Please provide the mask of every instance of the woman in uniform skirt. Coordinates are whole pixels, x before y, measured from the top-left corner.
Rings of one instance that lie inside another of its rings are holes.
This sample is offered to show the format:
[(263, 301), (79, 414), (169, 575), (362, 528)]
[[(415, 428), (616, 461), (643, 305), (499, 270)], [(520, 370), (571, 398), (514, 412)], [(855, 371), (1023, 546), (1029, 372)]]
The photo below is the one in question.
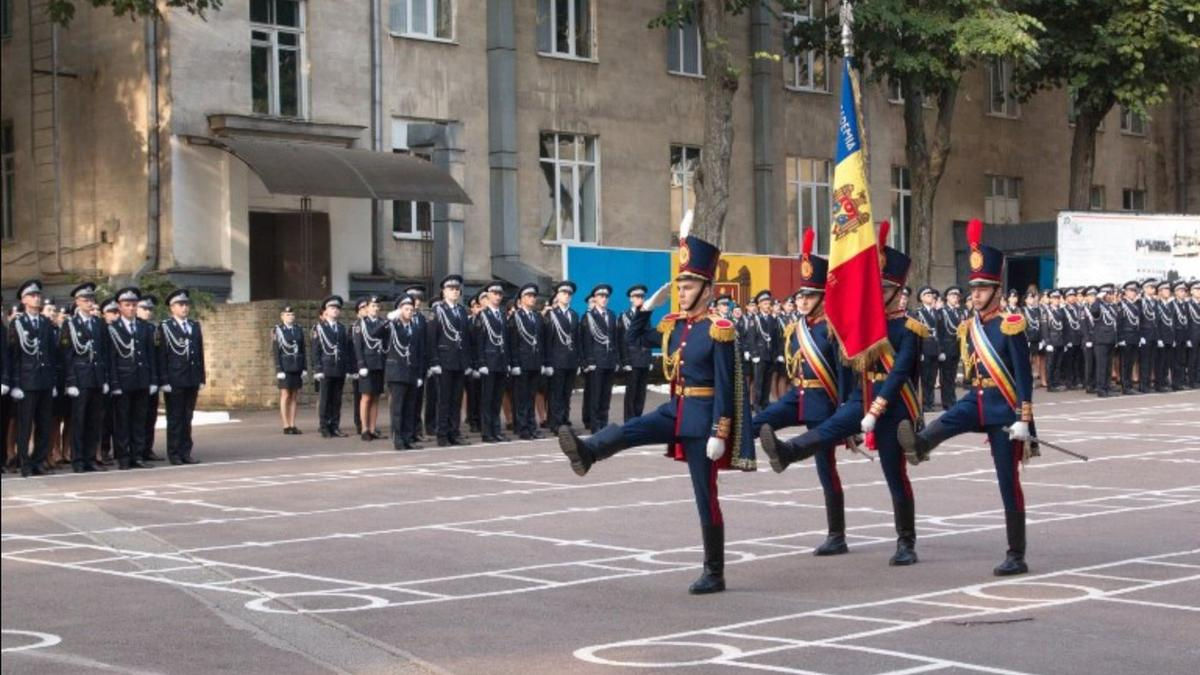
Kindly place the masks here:
[(303, 329), (295, 321), (295, 313), (292, 307), (284, 306), (280, 315), (281, 322), (272, 329), (272, 344), (276, 365), (276, 378), (280, 394), (280, 411), (284, 435), (297, 435), (302, 433), (295, 425), (299, 394), (304, 378), (307, 374), (305, 367), (307, 360)]

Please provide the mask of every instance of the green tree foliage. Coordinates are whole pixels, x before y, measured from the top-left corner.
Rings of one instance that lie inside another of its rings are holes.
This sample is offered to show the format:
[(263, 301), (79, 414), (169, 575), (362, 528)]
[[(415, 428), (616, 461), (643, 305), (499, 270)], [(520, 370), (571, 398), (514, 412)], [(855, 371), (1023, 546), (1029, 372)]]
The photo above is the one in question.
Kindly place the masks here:
[(94, 7), (110, 7), (116, 16), (129, 16), (133, 18), (148, 16), (158, 16), (160, 4), (170, 8), (182, 8), (193, 14), (203, 17), (207, 10), (218, 11), (221, 7), (224, 0), (54, 0), (50, 0), (47, 5), (47, 10), (52, 21), (64, 25), (69, 24), (74, 17), (77, 4), (89, 4)]

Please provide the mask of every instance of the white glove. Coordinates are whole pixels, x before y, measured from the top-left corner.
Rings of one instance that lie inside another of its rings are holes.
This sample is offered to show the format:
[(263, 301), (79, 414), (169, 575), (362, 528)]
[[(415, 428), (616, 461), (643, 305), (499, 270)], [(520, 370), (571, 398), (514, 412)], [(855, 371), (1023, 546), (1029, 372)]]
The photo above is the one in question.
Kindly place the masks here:
[(66, 393), (68, 397), (75, 398), (79, 396), (80, 392), (77, 387), (72, 386), (66, 388)]
[(516, 366), (510, 368), (510, 375), (515, 376), (520, 376), (522, 372), (520, 367)]
[(594, 365), (588, 365), (584, 370), (584, 372), (590, 373), (596, 370), (596, 366)]
[(650, 312), (662, 305), (668, 300), (670, 296), (671, 282), (667, 282), (654, 292), (644, 303), (642, 307), (642, 311)]
[(123, 391), (120, 389), (114, 389), (111, 391), (111, 395), (115, 396), (119, 396), (123, 395)]
[(279, 380), (284, 380), (286, 376), (284, 372), (277, 372), (276, 375), (276, 379)]
[(1189, 340), (1185, 343), (1188, 348), (1192, 348), (1193, 346), (1193, 341)]
[(631, 365), (626, 365), (624, 366), (623, 366), (622, 370), (626, 372), (631, 372), (633, 369)]
[(1146, 338), (1142, 337), (1140, 338), (1139, 339), (1139, 347), (1144, 346), (1145, 346), (1146, 342)]
[(1066, 343), (1064, 350), (1065, 351), (1069, 350), (1073, 345), (1073, 343)]
[(1049, 353), (1053, 353), (1054, 351), (1054, 346), (1052, 345), (1047, 345), (1044, 349)]
[(550, 366), (543, 367), (543, 374), (548, 377), (552, 377), (554, 374), (554, 367)]
[(161, 391), (165, 393), (171, 393), (173, 389), (171, 385), (167, 384), (161, 387)]
[(429, 372), (434, 375), (438, 375), (442, 374), (442, 370), (440, 365), (435, 365), (430, 368)]
[(746, 360), (750, 360), (750, 352), (748, 351), (744, 351), (743, 355), (743, 359)]
[(1018, 421), (1011, 426), (1008, 431), (1011, 440), (1016, 441), (1028, 441), (1030, 438), (1030, 431), (1028, 423), (1023, 421)]
[(476, 370), (477, 376), (485, 376), (489, 375), (489, 370), (485, 365)]
[(303, 370), (301, 374), (302, 381), (303, 379), (307, 379), (308, 375), (308, 374), (307, 370)]
[(1157, 343), (1157, 347), (1161, 348), (1164, 347), (1164, 343), (1163, 340), (1158, 340)]
[(761, 362), (761, 357), (752, 357), (751, 361), (756, 364)]
[(319, 382), (320, 381), (324, 379), (324, 373), (320, 372), (319, 372), (314, 375), (314, 380)]
[(947, 358), (945, 353), (939, 353), (938, 358), (938, 362), (942, 362), (946, 361), (946, 357)]
[(149, 387), (149, 393), (151, 396), (155, 395), (158, 391), (158, 386), (156, 385), (151, 384)]
[(198, 385), (198, 391), (202, 390), (206, 387), (206, 383), (202, 382)]
[(874, 430), (877, 420), (877, 416), (873, 414), (867, 414), (861, 421), (861, 429), (863, 433), (869, 433)]
[(1093, 348), (1093, 343), (1089, 341), (1090, 342), (1085, 343), (1085, 347), (1089, 349)]
[(10, 392), (11, 396), (14, 400), (21, 401), (24, 397), (24, 393), (22, 389), (18, 387), (13, 387)]
[(1122, 348), (1126, 346), (1126, 341), (1122, 340), (1117, 343), (1118, 348), (1119, 347), (1123, 347)]
[(416, 383), (416, 387), (419, 388), (423, 386), (424, 380), (420, 378), (418, 378)]
[(722, 458), (726, 451), (726, 440), (715, 437), (710, 437), (707, 442), (706, 447), (706, 453), (709, 459), (715, 462)]
[(4, 384), (0, 384), (0, 396), (8, 395), (10, 389), (8, 385)]
[(358, 372), (358, 376), (361, 377), (367, 377), (369, 372), (367, 368), (360, 368)]
[(781, 355), (776, 357), (776, 361), (782, 363), (784, 362), (784, 357)]
[(57, 387), (52, 387), (52, 397), (56, 397), (58, 396), (58, 392)]
[(105, 395), (109, 394), (110, 390), (110, 387), (108, 383), (104, 383), (102, 386), (102, 394)]

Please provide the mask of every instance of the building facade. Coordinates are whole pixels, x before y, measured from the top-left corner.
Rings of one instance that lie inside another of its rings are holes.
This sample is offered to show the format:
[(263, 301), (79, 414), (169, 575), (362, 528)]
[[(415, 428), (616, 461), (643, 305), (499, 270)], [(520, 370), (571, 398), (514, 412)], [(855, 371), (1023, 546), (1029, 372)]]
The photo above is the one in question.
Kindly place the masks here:
[[(666, 249), (694, 198), (693, 179), (703, 140), (703, 62), (696, 28), (649, 29), (660, 3), (602, 3), (597, 0), (383, 0), (353, 3), (306, 0), (230, 0), (204, 19), (170, 9), (163, 20), (130, 22), (82, 5), (69, 28), (53, 29), (38, 12), (39, 1), (5, 0), (2, 101), (4, 169), (3, 287), (35, 275), (63, 284), (78, 276), (130, 277), (152, 269), (231, 301), (352, 295), (460, 271), (470, 283), (547, 281), (561, 274), (563, 242)], [(808, 18), (756, 10), (744, 15), (730, 47), (746, 61), (734, 106), (734, 143), (725, 250), (796, 254), (804, 227), (827, 230), (840, 63), (815, 55), (750, 62), (755, 51), (782, 52), (788, 24)], [(979, 217), (996, 224), (1049, 221), (1066, 206), (1071, 136), (1070, 102), (1065, 92), (1048, 92), (1020, 104), (1008, 93), (1008, 66), (991, 62), (964, 78), (954, 117), (952, 155), (937, 197), (932, 276), (939, 285), (955, 280), (954, 222)], [(1175, 98), (1143, 120), (1115, 109), (1099, 134), (1093, 208), (1158, 212), (1200, 212), (1200, 115), (1196, 101)], [(463, 186), (471, 204), (271, 193), (263, 177), (222, 144), (231, 138), (408, 154), (433, 162)], [(877, 216), (892, 215), (897, 246), (906, 247), (911, 192), (898, 92), (881, 82), (863, 90), (872, 193)]]

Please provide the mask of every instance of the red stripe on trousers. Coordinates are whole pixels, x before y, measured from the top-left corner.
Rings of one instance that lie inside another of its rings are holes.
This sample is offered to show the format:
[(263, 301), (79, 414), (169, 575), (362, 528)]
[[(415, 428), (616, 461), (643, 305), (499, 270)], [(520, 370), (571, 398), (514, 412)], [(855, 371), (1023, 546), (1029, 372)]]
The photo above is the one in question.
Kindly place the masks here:
[(723, 517), (718, 498), (717, 478), (719, 469), (715, 461), (710, 468), (709, 487), (709, 499), (710, 513), (713, 524), (717, 526), (723, 526)]
[(1013, 484), (1014, 494), (1017, 510), (1021, 512), (1025, 512), (1025, 505), (1023, 492), (1020, 481), (1020, 468), (1024, 450), (1024, 442), (1020, 441), (1012, 441), (1013, 468)]

